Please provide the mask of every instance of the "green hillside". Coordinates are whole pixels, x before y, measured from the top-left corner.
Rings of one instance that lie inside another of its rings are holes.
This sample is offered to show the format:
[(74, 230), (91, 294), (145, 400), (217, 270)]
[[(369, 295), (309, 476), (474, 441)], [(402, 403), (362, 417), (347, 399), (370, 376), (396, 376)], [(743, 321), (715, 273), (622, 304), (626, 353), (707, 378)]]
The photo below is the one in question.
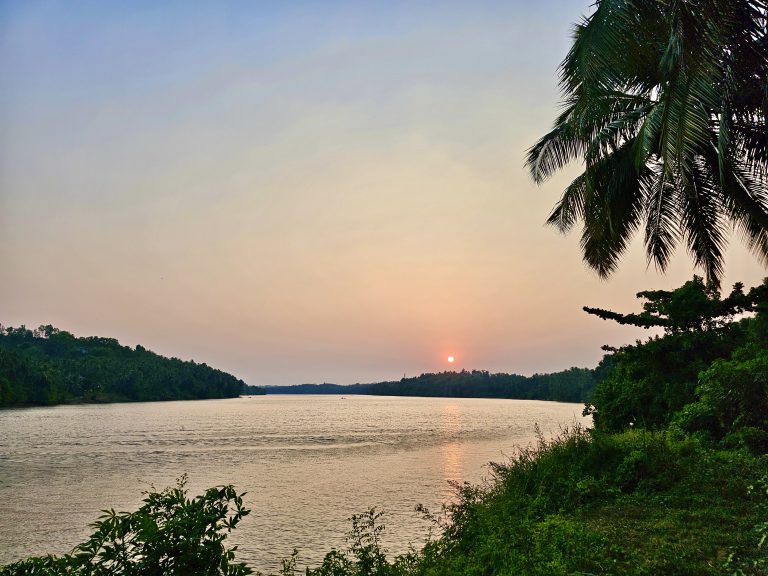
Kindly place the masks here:
[(134, 348), (121, 345), (116, 339), (100, 337), (79, 337), (49, 325), (30, 330), (23, 326), (17, 328), (0, 326), (0, 406), (51, 405), (65, 403), (208, 399), (238, 397), (246, 383), (233, 376), (204, 364), (161, 356), (141, 346)]

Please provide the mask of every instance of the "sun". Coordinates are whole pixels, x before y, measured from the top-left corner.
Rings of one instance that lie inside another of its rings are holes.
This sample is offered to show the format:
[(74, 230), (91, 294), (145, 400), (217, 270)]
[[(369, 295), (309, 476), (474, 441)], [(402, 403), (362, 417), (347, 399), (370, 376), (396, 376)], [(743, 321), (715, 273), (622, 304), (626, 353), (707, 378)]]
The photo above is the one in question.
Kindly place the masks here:
[(447, 358), (447, 361), (450, 363), (454, 363), (455, 361), (455, 357), (453, 355), (449, 355)]

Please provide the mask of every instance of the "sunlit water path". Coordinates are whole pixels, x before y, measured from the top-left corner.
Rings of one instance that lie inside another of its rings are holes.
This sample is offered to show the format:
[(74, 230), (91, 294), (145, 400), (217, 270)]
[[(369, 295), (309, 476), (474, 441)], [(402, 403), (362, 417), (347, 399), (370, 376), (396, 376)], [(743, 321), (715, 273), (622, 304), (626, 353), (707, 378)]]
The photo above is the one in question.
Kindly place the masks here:
[(487, 461), (501, 461), (517, 447), (534, 443), (536, 423), (546, 435), (582, 420), (580, 404), (507, 400), (347, 396), (264, 396), (229, 400), (72, 406), (0, 411), (0, 565), (33, 554), (66, 552), (89, 535), (88, 525), (107, 507), (133, 511), (140, 503), (142, 489), (166, 487), (186, 472), (192, 493), (213, 485), (232, 483), (247, 494), (246, 503), (253, 510), (231, 537), (239, 547), (239, 558), (262, 570), (271, 571), (297, 547), (301, 563), (316, 564), (330, 547), (344, 548), (349, 516), (375, 506), (386, 512), (387, 544), (393, 552), (404, 551), (409, 542), (420, 545), (427, 526), (413, 508), (420, 503), (434, 509), (454, 497), (448, 481), (480, 481), (488, 474)]

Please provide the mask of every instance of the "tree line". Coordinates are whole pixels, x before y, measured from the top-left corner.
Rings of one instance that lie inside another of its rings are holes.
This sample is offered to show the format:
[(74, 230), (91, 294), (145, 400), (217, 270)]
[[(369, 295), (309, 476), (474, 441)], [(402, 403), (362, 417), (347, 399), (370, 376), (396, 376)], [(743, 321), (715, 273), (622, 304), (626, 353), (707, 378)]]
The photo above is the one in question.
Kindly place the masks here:
[(205, 399), (238, 397), (246, 384), (236, 377), (203, 363), (163, 357), (139, 345), (134, 348), (121, 345), (116, 339), (101, 337), (77, 337), (69, 332), (47, 325), (31, 330), (22, 325), (17, 328), (0, 326), (0, 406), (47, 405), (78, 402), (112, 402)]
[(400, 380), (366, 384), (341, 385), (333, 384), (306, 384), (294, 386), (274, 386), (266, 388), (268, 394), (351, 394), (401, 396), (528, 399), (570, 402), (585, 402), (590, 398), (602, 372), (598, 370), (574, 367), (560, 372), (527, 376), (478, 370), (454, 372), (425, 373), (415, 377), (404, 378)]

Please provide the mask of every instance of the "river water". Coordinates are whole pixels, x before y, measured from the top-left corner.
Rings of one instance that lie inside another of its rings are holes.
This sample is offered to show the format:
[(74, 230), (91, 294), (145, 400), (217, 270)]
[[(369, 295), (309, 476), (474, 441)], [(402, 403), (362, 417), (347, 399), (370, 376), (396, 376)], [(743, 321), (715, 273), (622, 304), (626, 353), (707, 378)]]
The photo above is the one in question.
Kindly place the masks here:
[(316, 565), (331, 547), (344, 548), (350, 516), (374, 507), (384, 511), (385, 542), (392, 552), (403, 552), (410, 543), (420, 546), (428, 525), (413, 508), (420, 503), (435, 511), (455, 496), (449, 482), (480, 482), (489, 475), (488, 461), (503, 461), (517, 449), (535, 442), (535, 424), (548, 436), (575, 422), (586, 423), (579, 404), (513, 400), (353, 396), (267, 396), (223, 400), (68, 406), (0, 411), (0, 565), (31, 555), (67, 552), (90, 534), (89, 526), (105, 508), (134, 511), (140, 504), (143, 490), (171, 486), (180, 475), (187, 474), (190, 493), (198, 493), (211, 485), (234, 484), (252, 510), (229, 539), (239, 546), (237, 558), (264, 572), (275, 571), (281, 558), (299, 548), (299, 565)]

